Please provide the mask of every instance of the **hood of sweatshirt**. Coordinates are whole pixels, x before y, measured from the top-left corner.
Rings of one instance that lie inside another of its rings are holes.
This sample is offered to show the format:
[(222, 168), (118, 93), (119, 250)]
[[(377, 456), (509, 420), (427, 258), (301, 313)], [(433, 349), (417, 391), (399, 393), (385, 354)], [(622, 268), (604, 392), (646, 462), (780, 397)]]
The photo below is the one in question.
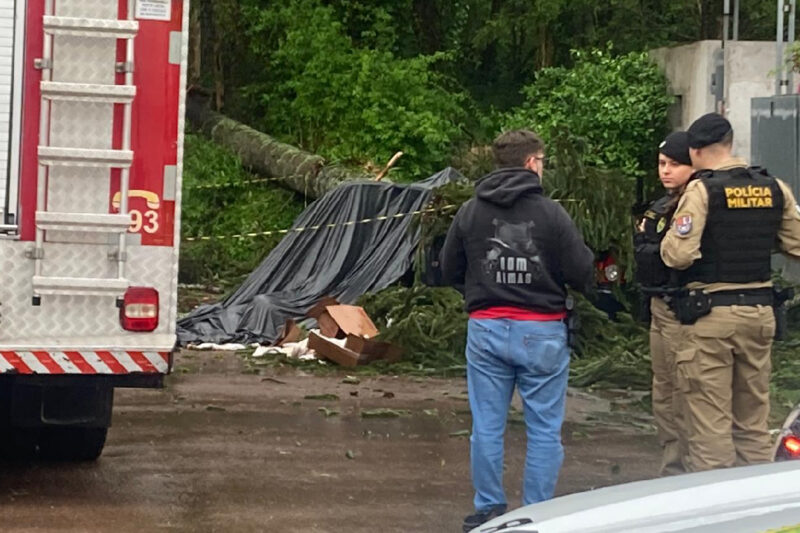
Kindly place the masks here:
[(534, 172), (524, 168), (507, 168), (494, 171), (483, 178), (476, 184), (476, 197), (500, 206), (507, 207), (513, 205), (519, 197), (543, 193), (540, 177)]

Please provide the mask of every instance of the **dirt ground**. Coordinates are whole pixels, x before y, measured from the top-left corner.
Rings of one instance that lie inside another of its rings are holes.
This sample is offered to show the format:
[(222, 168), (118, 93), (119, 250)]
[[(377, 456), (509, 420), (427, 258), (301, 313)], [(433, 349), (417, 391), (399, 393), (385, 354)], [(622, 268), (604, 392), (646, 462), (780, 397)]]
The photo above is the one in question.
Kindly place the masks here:
[[(182, 352), (164, 390), (117, 390), (113, 424), (104, 453), (95, 464), (0, 464), (0, 531), (129, 531), (410, 532), (459, 531), (463, 516), (471, 511), (467, 432), (470, 422), (464, 380), (390, 377), (362, 378), (350, 384), (345, 372), (320, 378), (292, 368), (276, 368), (248, 374), (239, 356), (233, 353)], [(649, 418), (640, 411), (636, 398), (621, 392), (598, 395), (570, 390), (564, 436), (566, 458), (557, 491), (562, 494), (656, 476), (658, 449)], [(506, 444), (506, 486), (512, 507), (519, 504), (525, 437), (518, 410), (511, 415)]]

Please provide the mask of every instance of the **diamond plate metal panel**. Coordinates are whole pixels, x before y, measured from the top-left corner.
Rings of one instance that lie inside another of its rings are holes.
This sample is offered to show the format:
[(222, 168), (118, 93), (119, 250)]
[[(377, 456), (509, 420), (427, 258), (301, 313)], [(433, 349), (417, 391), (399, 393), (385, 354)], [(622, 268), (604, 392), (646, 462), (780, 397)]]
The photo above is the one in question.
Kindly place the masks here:
[[(129, 249), (128, 277), (132, 285), (155, 287), (160, 293), (160, 325), (153, 334), (132, 333), (123, 331), (119, 325), (118, 314), (114, 298), (90, 296), (43, 296), (41, 306), (31, 305), (33, 268), (33, 261), (25, 257), (25, 250), (33, 244), (14, 241), (0, 241), (0, 263), (2, 270), (0, 288), (0, 347), (12, 345), (20, 347), (25, 341), (33, 349), (45, 346), (102, 346), (102, 339), (113, 339), (117, 348), (134, 349), (152, 346), (153, 339), (164, 339), (175, 333), (175, 312), (173, 308), (175, 296), (171, 291), (175, 285), (176, 261), (175, 251), (171, 248), (134, 246)], [(46, 247), (45, 275), (69, 277), (115, 277), (115, 263), (107, 260), (108, 246), (49, 243)], [(168, 349), (172, 346), (162, 346), (157, 349)]]
[[(64, 167), (54, 167), (49, 170), (47, 210), (57, 212), (88, 213), (107, 213), (110, 191), (110, 174), (108, 169), (96, 168)], [(96, 244), (101, 244), (109, 242), (107, 236), (101, 234), (77, 233), (62, 231), (47, 231), (46, 236), (46, 242), (62, 242)], [(51, 261), (46, 257), (45, 264)]]
[(68, 167), (51, 169), (48, 187), (48, 211), (105, 214), (109, 212), (110, 183), (109, 170), (103, 169)]
[(71, 245), (56, 243), (46, 243), (45, 248), (45, 258), (43, 264), (43, 276), (57, 277), (109, 278), (116, 277), (116, 263), (108, 260), (108, 253), (113, 249), (109, 246), (87, 245)]
[(113, 108), (112, 104), (62, 101), (57, 101), (52, 104), (51, 115), (50, 146), (55, 147), (93, 149), (107, 150), (112, 148), (113, 132)]
[(115, 80), (115, 70), (117, 41), (113, 39), (67, 36), (54, 36), (53, 59), (53, 81), (60, 82), (103, 84), (113, 84)]
[(64, 17), (75, 17), (96, 18), (117, 19), (119, 2), (116, 0), (57, 0), (54, 15)]

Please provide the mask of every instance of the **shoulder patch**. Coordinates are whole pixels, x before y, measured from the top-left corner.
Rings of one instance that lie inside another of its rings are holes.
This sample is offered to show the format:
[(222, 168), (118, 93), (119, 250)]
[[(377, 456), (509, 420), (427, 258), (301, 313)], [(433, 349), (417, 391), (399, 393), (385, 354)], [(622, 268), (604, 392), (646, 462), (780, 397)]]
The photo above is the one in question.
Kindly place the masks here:
[(662, 218), (657, 222), (656, 232), (660, 234), (661, 233), (663, 232), (666, 226), (666, 222), (667, 222), (666, 218)]
[(682, 236), (689, 234), (692, 230), (693, 225), (692, 222), (692, 215), (688, 214), (678, 214), (675, 218), (675, 229), (678, 234)]

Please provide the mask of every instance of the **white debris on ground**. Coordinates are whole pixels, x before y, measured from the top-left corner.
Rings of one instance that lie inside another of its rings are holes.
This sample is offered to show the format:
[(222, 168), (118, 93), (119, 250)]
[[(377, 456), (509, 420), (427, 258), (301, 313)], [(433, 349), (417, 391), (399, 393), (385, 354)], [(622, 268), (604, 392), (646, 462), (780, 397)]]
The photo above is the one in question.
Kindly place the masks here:
[(289, 358), (296, 358), (300, 360), (313, 360), (317, 359), (315, 352), (308, 348), (308, 338), (301, 341), (292, 343), (286, 343), (281, 346), (258, 346), (251, 357), (258, 358), (268, 355), (283, 355)]
[[(191, 344), (187, 345), (187, 349), (205, 351), (240, 351), (248, 349), (248, 346), (243, 344), (229, 343), (225, 344), (207, 343), (203, 343), (199, 344)], [(249, 347), (258, 346), (256, 345), (252, 345)]]
[[(286, 357), (306, 361), (318, 360), (322, 363), (326, 362), (319, 358), (314, 350), (308, 347), (309, 339), (307, 338), (298, 342), (286, 343), (282, 345), (267, 345), (253, 344), (247, 345), (234, 343), (220, 344), (212, 343), (190, 344), (185, 347), (190, 350), (209, 351), (242, 351), (250, 349), (255, 349), (250, 357), (257, 358), (261, 358), (267, 356), (278, 356), (282, 355)], [(331, 338), (323, 336), (318, 329), (309, 331), (318, 335), (328, 341), (341, 347), (345, 347), (346, 339)]]

